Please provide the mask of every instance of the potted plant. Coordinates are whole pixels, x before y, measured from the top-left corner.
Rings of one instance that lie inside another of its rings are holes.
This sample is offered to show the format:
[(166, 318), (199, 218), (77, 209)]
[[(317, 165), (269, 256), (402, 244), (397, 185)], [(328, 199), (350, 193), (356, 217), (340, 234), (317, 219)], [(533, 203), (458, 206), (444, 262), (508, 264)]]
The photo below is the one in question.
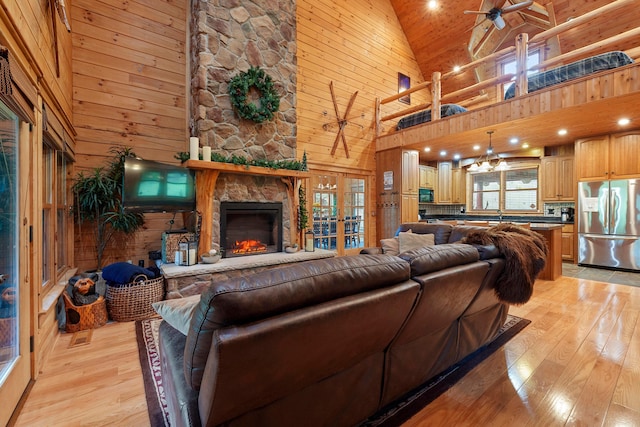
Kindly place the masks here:
[(93, 229), (98, 272), (102, 269), (103, 257), (104, 252), (114, 237), (120, 233), (127, 235), (135, 233), (144, 223), (144, 217), (142, 213), (124, 211), (122, 205), (122, 198), (124, 163), (126, 157), (136, 157), (135, 153), (128, 147), (112, 147), (109, 152), (114, 155), (105, 166), (97, 167), (86, 173), (82, 171), (76, 176), (72, 189), (75, 198), (73, 211), (76, 222), (80, 225), (86, 222), (90, 224)]

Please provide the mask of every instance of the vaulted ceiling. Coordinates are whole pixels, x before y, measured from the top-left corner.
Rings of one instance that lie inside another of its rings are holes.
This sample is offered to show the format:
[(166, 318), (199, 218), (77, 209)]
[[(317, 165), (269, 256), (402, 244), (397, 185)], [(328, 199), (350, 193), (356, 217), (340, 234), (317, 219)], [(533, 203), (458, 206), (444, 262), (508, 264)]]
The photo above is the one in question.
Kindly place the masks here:
[[(503, 15), (506, 26), (500, 30), (495, 29), (491, 21), (485, 20), (484, 15), (464, 14), (465, 10), (487, 11), (493, 7), (501, 8), (526, 0), (461, 0), (453, 1), (437, 0), (438, 5), (433, 11), (427, 7), (428, 0), (390, 0), (421, 70), (424, 80), (430, 80), (433, 72), (438, 71), (444, 74), (452, 70), (454, 66), (467, 64), (478, 57), (482, 57), (508, 46), (514, 46), (516, 36), (521, 33), (528, 33), (530, 38), (554, 23), (558, 25), (609, 4), (611, 0), (536, 0), (530, 10), (521, 10)], [(561, 34), (547, 50), (546, 56), (551, 57), (577, 49), (637, 27), (640, 20), (640, 0), (636, 0), (633, 4), (605, 17), (600, 15), (587, 24), (578, 26)], [(477, 83), (481, 70), (443, 81), (442, 94)], [(635, 44), (615, 46), (606, 50), (624, 50), (640, 45), (640, 40), (633, 40)], [(595, 132), (605, 133), (613, 130), (598, 128)], [(470, 142), (459, 141), (459, 146)], [(585, 116), (585, 123), (590, 119)]]
[[(428, 80), (434, 71), (448, 72), (456, 65), (462, 65), (471, 61), (468, 48), (473, 33), (472, 28), (485, 18), (480, 15), (464, 14), (464, 10), (488, 10), (495, 6), (502, 7), (524, 0), (459, 0), (453, 1), (437, 0), (438, 6), (434, 11), (427, 8), (427, 0), (390, 0), (424, 76)], [(560, 40), (560, 53), (571, 51), (577, 48), (636, 27), (640, 16), (640, 1), (637, 6), (620, 11), (613, 20), (609, 18), (595, 19), (592, 25), (584, 25), (563, 35)], [(487, 50), (496, 50), (513, 44), (518, 33), (528, 33), (530, 37), (543, 30), (540, 23), (525, 15), (526, 11), (503, 15), (507, 26), (501, 30), (494, 30), (491, 21), (486, 21), (476, 28), (481, 31), (485, 29), (492, 33), (493, 40), (487, 42)], [(552, 10), (557, 24), (562, 23), (608, 4), (611, 0), (537, 0), (535, 4)]]

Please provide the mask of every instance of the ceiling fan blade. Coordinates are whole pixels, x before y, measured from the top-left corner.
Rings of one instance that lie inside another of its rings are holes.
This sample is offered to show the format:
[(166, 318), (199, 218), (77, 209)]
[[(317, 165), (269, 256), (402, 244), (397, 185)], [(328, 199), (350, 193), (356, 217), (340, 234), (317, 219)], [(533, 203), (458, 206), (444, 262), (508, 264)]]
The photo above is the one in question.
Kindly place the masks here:
[(501, 13), (503, 14), (512, 12), (530, 7), (534, 2), (532, 0), (522, 2), (513, 4), (509, 6), (507, 6), (501, 9)]
[(467, 14), (473, 14), (486, 15), (487, 12), (480, 11), (476, 11), (466, 10), (462, 13)]

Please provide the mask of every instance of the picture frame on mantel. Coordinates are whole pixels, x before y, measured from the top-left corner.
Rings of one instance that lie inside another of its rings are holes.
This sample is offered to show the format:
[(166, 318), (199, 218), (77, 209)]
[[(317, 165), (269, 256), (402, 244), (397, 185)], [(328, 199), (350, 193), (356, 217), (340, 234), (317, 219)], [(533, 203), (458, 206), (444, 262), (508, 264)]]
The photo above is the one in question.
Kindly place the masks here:
[[(398, 73), (398, 93), (402, 93), (410, 88), (410, 77), (399, 72)], [(410, 105), (410, 94), (408, 94), (398, 99), (399, 102)]]

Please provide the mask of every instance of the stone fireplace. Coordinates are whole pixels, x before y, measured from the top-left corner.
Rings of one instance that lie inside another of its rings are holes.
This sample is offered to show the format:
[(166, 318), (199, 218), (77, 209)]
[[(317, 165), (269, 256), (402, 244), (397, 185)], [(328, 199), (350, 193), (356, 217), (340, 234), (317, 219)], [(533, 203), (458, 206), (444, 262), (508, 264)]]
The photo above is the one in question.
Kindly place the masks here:
[[(221, 2), (205, 0), (195, 0), (192, 4), (190, 20), (191, 35), (190, 52), (191, 78), (190, 135), (199, 137), (201, 146), (210, 146), (213, 154), (249, 160), (300, 160), (300, 153), (296, 153), (296, 53), (295, 2), (266, 2), (259, 0), (251, 0), (240, 2)], [(221, 204), (228, 202), (276, 202), (282, 205), (282, 223), (279, 229), (282, 236), (278, 245), (279, 250), (292, 242), (296, 230), (291, 225), (292, 218), (297, 214), (290, 188), (277, 176), (255, 176), (222, 171), (208, 191), (212, 192), (210, 220), (211, 233), (205, 246), (215, 248), (222, 245)], [(231, 78), (252, 67), (260, 67), (271, 77), (280, 99), (280, 106), (273, 120), (260, 123), (240, 118), (231, 105), (228, 87)]]
[(222, 202), (220, 209), (220, 246), (224, 253), (224, 258), (281, 252), (283, 239), (282, 203), (246, 202)]

